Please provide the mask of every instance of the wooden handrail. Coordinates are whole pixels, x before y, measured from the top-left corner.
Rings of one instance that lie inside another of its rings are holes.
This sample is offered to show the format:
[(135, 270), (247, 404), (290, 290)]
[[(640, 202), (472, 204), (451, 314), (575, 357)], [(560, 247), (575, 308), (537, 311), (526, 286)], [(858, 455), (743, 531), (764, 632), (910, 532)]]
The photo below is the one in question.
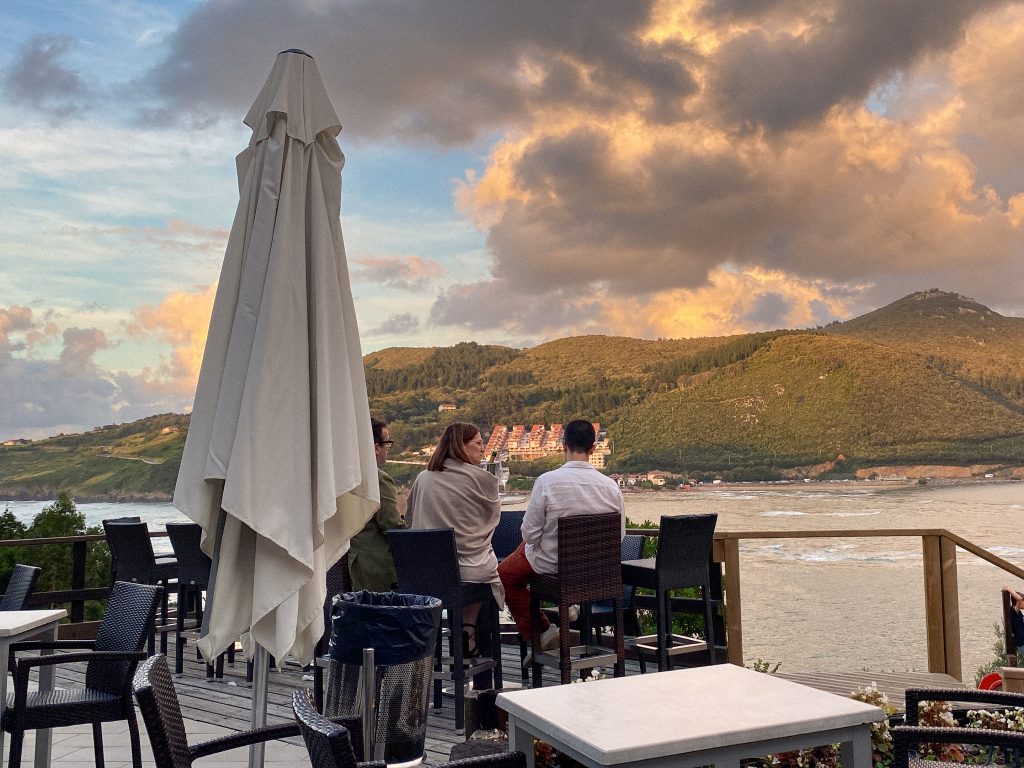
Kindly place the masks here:
[[(802, 530), (792, 531), (716, 531), (714, 537), (713, 561), (724, 566), (725, 594), (725, 634), (728, 646), (728, 661), (740, 665), (744, 663), (741, 586), (741, 541), (763, 539), (886, 538), (919, 537), (922, 543), (928, 659), (929, 671), (945, 673), (962, 679), (956, 563), (956, 549), (960, 548), (1024, 581), (1024, 569), (943, 528), (907, 529), (903, 528), (875, 529)], [(38, 595), (39, 600), (58, 600), (71, 603), (72, 624), (82, 622), (84, 601), (105, 594), (105, 588), (84, 588), (85, 548), (89, 542), (105, 541), (102, 533), (66, 537), (0, 540), (0, 548), (61, 544), (72, 545), (74, 569), (71, 590)], [(629, 528), (628, 533), (655, 537), (660, 534), (657, 528)], [(167, 537), (166, 531), (150, 531), (151, 538)]]
[[(794, 531), (716, 531), (714, 537), (713, 561), (725, 565), (725, 620), (729, 661), (742, 666), (744, 661), (742, 642), (743, 637), (739, 542), (744, 540), (769, 539), (881, 538), (920, 537), (922, 544), (926, 617), (927, 648), (929, 671), (945, 673), (962, 680), (956, 551), (958, 547), (1016, 577), (1024, 580), (1024, 569), (943, 528), (913, 529), (881, 529), (800, 530)], [(629, 528), (628, 533), (657, 537), (657, 528)]]

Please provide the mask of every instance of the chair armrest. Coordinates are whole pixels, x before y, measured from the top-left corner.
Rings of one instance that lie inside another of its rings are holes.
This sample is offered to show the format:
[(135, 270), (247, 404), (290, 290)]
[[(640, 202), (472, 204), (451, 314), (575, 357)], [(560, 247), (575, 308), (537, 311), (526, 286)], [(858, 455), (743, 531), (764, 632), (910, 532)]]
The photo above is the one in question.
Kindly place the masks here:
[(13, 672), (15, 691), (15, 707), (24, 707), (27, 698), (29, 675), (32, 668), (66, 663), (87, 662), (94, 659), (127, 660), (138, 661), (146, 659), (146, 652), (86, 651), (79, 653), (55, 654), (18, 658)]
[(10, 651), (41, 650), (84, 649), (89, 649), (94, 647), (96, 641), (90, 640), (58, 640), (52, 641), (45, 640), (41, 641), (24, 641), (11, 644)]
[(918, 704), (922, 701), (946, 701), (967, 702), (1000, 705), (1008, 707), (1024, 707), (1024, 694), (1014, 692), (985, 690), (966, 688), (947, 688), (943, 689), (915, 688), (909, 688), (905, 690), (906, 720), (908, 726), (916, 726), (918, 721)]
[(224, 751), (277, 739), (299, 736), (299, 729), (296, 723), (287, 724), (287, 723), (237, 733), (209, 740), (189, 747), (189, 753), (193, 760), (220, 753)]

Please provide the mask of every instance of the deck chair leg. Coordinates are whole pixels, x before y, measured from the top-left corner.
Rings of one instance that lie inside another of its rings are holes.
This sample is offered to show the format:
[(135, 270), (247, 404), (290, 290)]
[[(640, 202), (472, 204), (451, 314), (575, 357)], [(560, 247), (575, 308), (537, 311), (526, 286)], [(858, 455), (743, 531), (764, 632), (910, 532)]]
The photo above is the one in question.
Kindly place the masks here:
[(714, 626), (713, 615), (710, 594), (710, 589), (707, 584), (702, 587), (704, 598), (706, 622), (705, 636), (708, 647), (708, 652), (709, 664), (713, 665), (717, 663), (715, 647)]
[(537, 660), (537, 655), (541, 646), (540, 639), (541, 633), (539, 628), (541, 611), (540, 610), (540, 599), (531, 595), (531, 625), (532, 629), (531, 642), (531, 649), (533, 653), (532, 670), (532, 688), (539, 688), (543, 686), (542, 675), (542, 666)]
[(134, 705), (130, 705), (127, 714), (126, 718), (128, 725), (133, 768), (142, 768), (142, 758), (140, 736)]
[(616, 660), (613, 673), (615, 677), (625, 677), (625, 661), (624, 640), (625, 634), (623, 613), (620, 600), (613, 600), (613, 609), (616, 621), (614, 631), (615, 633), (614, 638), (616, 653)]
[(102, 733), (102, 728), (100, 723), (93, 723), (92, 725), (96, 768), (104, 768), (104, 759)]
[(9, 768), (20, 768), (21, 757), (23, 748), (24, 738), (24, 730), (19, 730), (11, 732), (11, 738), (9, 762)]
[(559, 652), (560, 670), (560, 679), (562, 685), (572, 683), (572, 670), (570, 646), (570, 631), (568, 619), (568, 614), (569, 604), (563, 600), (559, 607), (560, 621), (559, 631), (560, 647)]

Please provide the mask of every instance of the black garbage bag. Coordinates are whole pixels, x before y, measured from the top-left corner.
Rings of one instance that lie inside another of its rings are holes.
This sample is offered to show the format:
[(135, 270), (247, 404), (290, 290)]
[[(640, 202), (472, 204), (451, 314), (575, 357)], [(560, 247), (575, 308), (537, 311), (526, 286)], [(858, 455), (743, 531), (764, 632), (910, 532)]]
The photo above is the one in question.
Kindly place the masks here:
[(409, 594), (361, 591), (335, 596), (332, 607), (332, 633), (329, 652), (328, 682), (325, 694), (325, 715), (346, 717), (362, 715), (361, 681), (362, 656), (364, 648), (374, 648), (374, 683), (377, 710), (371, 733), (363, 735), (367, 748), (363, 760), (385, 760), (389, 765), (412, 766), (423, 760), (433, 663), (443, 604), (436, 598)]
[(348, 664), (361, 665), (363, 648), (374, 648), (376, 665), (383, 666), (407, 663), (433, 654), (442, 613), (442, 603), (438, 598), (392, 592), (380, 593), (364, 590), (335, 596), (332, 607), (332, 631), (329, 654), (332, 661)]

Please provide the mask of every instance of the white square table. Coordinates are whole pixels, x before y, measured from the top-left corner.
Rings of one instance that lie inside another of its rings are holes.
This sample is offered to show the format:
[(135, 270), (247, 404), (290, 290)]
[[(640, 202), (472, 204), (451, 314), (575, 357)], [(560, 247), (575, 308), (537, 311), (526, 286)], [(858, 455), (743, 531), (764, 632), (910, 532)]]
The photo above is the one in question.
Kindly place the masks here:
[(880, 708), (733, 665), (719, 665), (503, 693), (498, 696), (497, 705), (508, 712), (510, 749), (526, 752), (529, 768), (533, 768), (533, 738), (538, 738), (590, 768), (625, 765), (647, 768), (689, 767), (715, 764), (720, 768), (738, 768), (740, 759), (836, 743), (841, 745), (842, 764), (848, 768), (871, 768), (870, 725), (886, 717)]
[[(0, 662), (4, 666), (0, 678), (0, 721), (7, 706), (8, 673), (7, 668), (9, 649), (12, 644), (32, 638), (56, 640), (58, 623), (68, 614), (64, 609), (44, 610), (0, 611)], [(42, 768), (49, 765), (52, 737), (50, 729), (39, 729), (35, 735), (35, 767)], [(44, 666), (39, 669), (39, 690), (49, 690), (53, 689), (54, 671), (53, 666)], [(0, 727), (0, 760), (6, 761), (7, 756), (4, 747), (5, 733)]]

